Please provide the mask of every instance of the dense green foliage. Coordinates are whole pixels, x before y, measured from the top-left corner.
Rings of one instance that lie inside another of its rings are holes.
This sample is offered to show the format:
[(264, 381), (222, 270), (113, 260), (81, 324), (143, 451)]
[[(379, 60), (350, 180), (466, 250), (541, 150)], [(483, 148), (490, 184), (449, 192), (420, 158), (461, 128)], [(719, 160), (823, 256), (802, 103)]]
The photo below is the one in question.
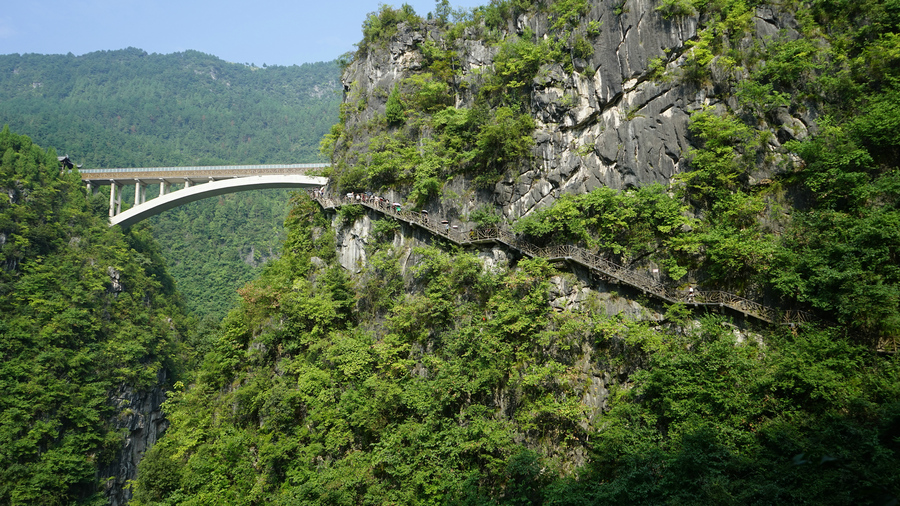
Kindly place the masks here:
[(422, 23), (422, 18), (418, 16), (410, 5), (404, 3), (398, 10), (387, 4), (380, 4), (378, 12), (369, 13), (363, 23), (362, 29), (363, 39), (358, 45), (359, 51), (363, 53), (371, 49), (384, 48), (392, 36), (396, 35), (399, 23), (413, 24)]
[[(487, 101), (475, 108), (457, 108), (449, 105), (452, 98), (449, 85), (430, 73), (423, 73), (407, 79), (388, 96), (386, 115), (376, 118), (371, 125), (357, 125), (347, 128), (342, 124), (336, 125), (323, 141), (323, 152), (333, 159), (334, 166), (331, 175), (343, 189), (356, 191), (365, 189), (409, 188), (411, 200), (419, 205), (438, 195), (445, 182), (460, 174), (472, 177), (477, 185), (489, 186), (497, 182), (505, 171), (529, 161), (534, 123), (531, 117), (516, 108), (506, 107), (490, 108)], [(382, 130), (370, 138), (363, 152), (347, 143), (354, 135), (377, 125)], [(432, 135), (423, 139), (418, 138), (422, 131), (429, 131)], [(342, 112), (344, 122), (350, 112), (344, 106)]]
[[(281, 256), (267, 263), (258, 279), (241, 288), (239, 306), (192, 346), (203, 359), (172, 391), (164, 407), (172, 427), (141, 463), (134, 489), (136, 504), (414, 504), (586, 504), (627, 503), (730, 504), (892, 504), (900, 493), (900, 362), (871, 350), (895, 335), (900, 325), (899, 90), (898, 2), (816, 0), (794, 6), (803, 36), (745, 45), (756, 4), (742, 0), (720, 2), (664, 0), (655, 14), (667, 19), (698, 14), (701, 25), (675, 77), (660, 60), (650, 66), (655, 79), (679, 78), (684, 86), (711, 89), (722, 106), (695, 111), (691, 123), (690, 169), (671, 185), (573, 195), (520, 221), (515, 229), (536, 242), (578, 243), (628, 263), (657, 262), (676, 280), (692, 270), (708, 288), (725, 287), (820, 311), (821, 325), (741, 331), (719, 317), (693, 315), (681, 306), (668, 307), (664, 321), (643, 322), (606, 314), (605, 299), (593, 294), (566, 310), (548, 304), (562, 284), (580, 284), (545, 261), (511, 258), (508, 268), (486, 269), (476, 254), (428, 247), (394, 250), (397, 220), (376, 220), (367, 250), (368, 266), (350, 275), (336, 263), (333, 223), (305, 196), (294, 199)], [(4, 130), (0, 142), (13, 179), (43, 182), (17, 192), (33, 209), (11, 199), (0, 220), (4, 240), (2, 420), (5, 451), (0, 497), (18, 503), (91, 499), (91, 470), (112, 452), (118, 436), (101, 422), (114, 413), (97, 398), (120, 382), (150, 385), (160, 364), (178, 345), (182, 319), (169, 323), (171, 285), (144, 230), (138, 228), (121, 241), (113, 230), (87, 240), (88, 208), (103, 209), (102, 196), (74, 205), (78, 182), (56, 173), (51, 157)], [(338, 185), (347, 189), (401, 188), (420, 206), (439, 194), (450, 177), (464, 176), (485, 187), (528, 164), (534, 126), (529, 105), (532, 78), (549, 62), (580, 69), (598, 27), (582, 24), (587, 2), (495, 0), (483, 8), (457, 13), (441, 0), (431, 21), (449, 33), (446, 46), (423, 41), (424, 67), (394, 88), (382, 90), (386, 113), (363, 124), (352, 120), (367, 104), (353, 88), (324, 144)], [(229, 226), (242, 200), (223, 198), (202, 210), (203, 227), (176, 213), (177, 249), (208, 240), (252, 262), (270, 249), (248, 250)], [(486, 37), (498, 50), (494, 68), (471, 80), (460, 80), (454, 45), (463, 30)], [(406, 4), (398, 10), (385, 5), (366, 19), (359, 55), (382, 48), (402, 23), (425, 23)], [(781, 113), (801, 108), (815, 108), (818, 124), (776, 152), (768, 147)], [(530, 9), (548, 13), (555, 36), (501, 35), (518, 15)], [(500, 216), (483, 206), (468, 217), (483, 227), (497, 225)], [(367, 211), (348, 204), (338, 212), (340, 226), (349, 226)], [(477, 98), (470, 109), (452, 106), (462, 92)], [(758, 170), (780, 165), (773, 178), (759, 181)], [(109, 315), (134, 317), (134, 324), (112, 324)], [(109, 264), (127, 289), (117, 292)], [(84, 389), (66, 374), (91, 379)], [(63, 228), (45, 217), (65, 216)], [(352, 143), (369, 132), (365, 146)]]
[(262, 190), (225, 195), (197, 202), (171, 210), (149, 220), (154, 235), (168, 264), (168, 272), (177, 282), (178, 290), (185, 300), (186, 306), (193, 314), (217, 321), (221, 320), (237, 301), (236, 290), (256, 277), (265, 262), (278, 255), (285, 235), (282, 225), (289, 208), (291, 190)]
[[(343, 189), (352, 190), (396, 188), (409, 191), (411, 199), (417, 206), (439, 195), (445, 183), (457, 176), (468, 177), (479, 187), (491, 187), (506, 174), (524, 171), (529, 166), (535, 125), (530, 109), (532, 82), (542, 65), (560, 61), (566, 69), (572, 70), (576, 61), (591, 56), (593, 48), (586, 37), (596, 35), (596, 26), (580, 26), (579, 19), (588, 12), (587, 0), (567, 0), (537, 3), (505, 0), (493, 0), (488, 5), (468, 10), (452, 10), (445, 0), (436, 2), (436, 15), (430, 13), (426, 22), (406, 4), (398, 9), (382, 4), (378, 13), (371, 13), (363, 25), (364, 39), (356, 56), (361, 61), (371, 48), (384, 46), (391, 36), (396, 35), (400, 22), (423, 31), (440, 27), (446, 31), (440, 43), (427, 39), (419, 44), (425, 65), (391, 90), (370, 90), (376, 95), (383, 93), (387, 99), (385, 113), (363, 123), (355, 116), (369, 105), (358, 89), (353, 90), (342, 108), (340, 121), (322, 143), (322, 152), (336, 164), (332, 174)], [(498, 49), (492, 66), (480, 77), (463, 76), (459, 52), (464, 31), (483, 37)], [(527, 28), (521, 35), (502, 36), (508, 22), (525, 11), (538, 9), (551, 15), (555, 37), (541, 40)], [(456, 108), (454, 98), (471, 93), (477, 97), (473, 106)], [(365, 145), (353, 145), (356, 139), (370, 136)], [(452, 13), (455, 23), (446, 20)]]
[[(85, 164), (85, 168), (223, 164), (297, 163), (318, 161), (318, 143), (336, 119), (340, 97), (339, 68), (334, 62), (285, 67), (256, 67), (231, 63), (194, 51), (166, 55), (148, 54), (135, 48), (82, 55), (0, 55), (0, 122), (71, 155), (76, 162)], [(233, 306), (235, 290), (257, 275), (259, 265), (278, 252), (284, 236), (282, 225), (288, 206), (288, 191), (270, 191), (235, 194), (189, 204), (152, 219), (153, 232), (191, 312), (218, 320)], [(132, 188), (126, 188), (126, 208), (133, 194)]]
[(900, 391), (897, 384), (898, 360), (880, 358), (830, 332), (807, 328), (798, 335), (767, 335), (765, 347), (753, 342), (737, 344), (731, 329), (712, 317), (691, 331), (665, 332), (662, 343), (648, 358), (647, 368), (633, 376), (635, 385), (608, 414), (604, 429), (595, 435), (592, 461), (578, 478), (550, 488), (547, 500), (553, 504), (615, 503), (748, 504), (888, 504), (900, 494)]
[[(503, 489), (508, 481), (506, 460), (520, 451), (513, 438), (520, 429), (551, 445), (574, 445), (581, 430), (576, 422), (581, 415), (576, 396), (548, 393), (545, 388), (574, 381), (573, 345), (561, 333), (547, 329), (546, 278), (552, 271), (544, 262), (522, 262), (518, 271), (498, 277), (485, 272), (473, 255), (450, 255), (434, 249), (420, 249), (412, 279), (404, 279), (398, 270), (396, 253), (382, 242), (372, 252), (372, 268), (351, 280), (338, 267), (314, 267), (311, 255), (334, 263), (333, 235), (312, 202), (300, 200), (289, 218), (289, 234), (282, 257), (268, 264), (261, 278), (242, 290), (243, 304), (226, 318), (220, 336), (195, 377), (195, 386), (174, 395), (166, 407), (173, 426), (142, 464), (136, 497), (141, 504), (203, 502), (215, 496), (229, 501), (278, 503), (441, 502), (477, 490), (477, 484)], [(500, 407), (497, 395), (510, 395), (508, 409)], [(554, 326), (565, 327), (566, 319), (554, 320)]]
[(163, 260), (147, 230), (138, 227), (124, 236), (91, 211), (91, 202), (86, 196), (77, 173), (61, 173), (54, 150), (43, 151), (26, 136), (19, 136), (4, 128), (0, 133), (0, 246), (0, 446), (0, 504), (47, 504), (102, 503), (103, 497), (97, 479), (98, 469), (110, 463), (124, 444), (124, 436), (113, 424), (123, 408), (112, 405), (108, 397), (119, 388), (144, 389), (156, 386), (162, 367), (174, 371), (180, 367), (171, 361), (180, 350), (187, 324), (171, 278), (166, 273)]
[[(706, 286), (762, 294), (785, 304), (817, 309), (827, 329), (805, 329), (798, 335), (765, 335), (766, 346), (735, 344), (732, 333), (717, 320), (648, 333), (646, 370), (632, 376), (636, 388), (621, 396), (594, 437), (593, 460), (572, 480), (553, 481), (537, 472), (544, 464), (535, 453), (510, 454), (506, 472), (528, 477), (496, 487), (483, 483), (469, 497), (484, 493), (496, 502), (541, 501), (563, 504), (626, 502), (725, 503), (890, 503), (897, 498), (898, 402), (896, 359), (879, 359), (867, 351), (876, 341), (891, 348), (900, 324), (900, 280), (898, 276), (898, 173), (900, 101), (898, 91), (900, 7), (894, 2), (816, 2), (787, 6), (801, 21), (800, 39), (784, 35), (763, 45), (745, 43), (753, 27), (754, 4), (738, 0), (726, 2), (663, 1), (658, 10), (666, 18), (700, 14), (701, 28), (676, 76), (667, 76), (661, 59), (652, 69), (654, 79), (678, 78), (684, 86), (717, 90), (723, 103), (733, 91), (739, 107), (702, 109), (693, 115), (690, 128), (695, 148), (686, 153), (693, 169), (679, 176), (672, 188), (643, 188), (619, 193), (605, 189), (559, 200), (556, 205), (521, 220), (515, 229), (538, 241), (583, 244), (628, 262), (648, 258), (665, 266), (674, 280), (692, 269)], [(579, 35), (591, 33), (588, 28), (559, 38), (536, 40), (527, 32), (496, 41), (499, 51), (478, 92), (488, 110), (526, 111), (531, 80), (545, 63), (558, 61), (568, 39), (573, 64)], [(419, 132), (446, 145), (474, 145), (486, 138), (482, 129), (476, 139), (437, 137), (453, 125), (466, 125), (471, 111), (449, 110), (426, 123), (412, 123), (405, 146), (421, 146)], [(483, 19), (488, 29), (501, 30), (524, 9), (548, 10), (548, 6), (496, 1), (461, 23), (471, 28)], [(818, 122), (808, 135), (785, 123), (790, 141), (777, 153), (769, 145), (784, 112), (795, 115), (814, 107)], [(426, 45), (429, 79), (444, 79), (453, 91), (453, 57)], [(578, 2), (549, 2), (557, 30), (578, 17)], [(772, 179), (757, 180), (760, 167), (787, 166)], [(493, 168), (470, 163), (462, 170), (477, 176)], [(424, 108), (412, 106), (407, 109), (408, 125)], [(641, 327), (632, 323), (616, 329)]]
[[(727, 2), (664, 3), (659, 9), (668, 17), (700, 12), (702, 21), (697, 39), (690, 42), (685, 64), (671, 76), (663, 76), (664, 66), (657, 62), (653, 78), (679, 78), (683, 86), (732, 91), (739, 107), (733, 110), (721, 105), (693, 112), (689, 129), (696, 147), (686, 152), (692, 170), (677, 175), (667, 197), (654, 201), (700, 218), (687, 221), (665, 212), (634, 217), (635, 207), (646, 206), (646, 189), (615, 195), (607, 190), (560, 200), (555, 206), (522, 220), (517, 229), (537, 239), (581, 243), (626, 260), (643, 259), (642, 252), (651, 252), (649, 259), (663, 264), (675, 281), (688, 271), (699, 273), (702, 285), (751, 294), (767, 294), (785, 305), (817, 309), (820, 316), (856, 333), (858, 339), (892, 341), (900, 328), (900, 278), (898, 274), (898, 178), (900, 147), (900, 87), (898, 37), (900, 10), (890, 2), (867, 2), (837, 5), (826, 1), (796, 6), (802, 26), (801, 38), (780, 36), (763, 47), (741, 43), (751, 34), (753, 6), (742, 0)], [(817, 108), (818, 124), (808, 134), (785, 124), (790, 140), (776, 153), (770, 147), (774, 125), (781, 125), (784, 112), (798, 114), (808, 107)], [(517, 48), (511, 65), (504, 60), (505, 48), (498, 53), (500, 75), (514, 75), (541, 57)], [(780, 166), (774, 178), (757, 181), (759, 168)], [(513, 48), (522, 45), (539, 56), (548, 54), (513, 38)], [(507, 80), (517, 86), (521, 78)]]
[(0, 55), (0, 122), (71, 155), (86, 167), (123, 167), (316, 162), (319, 139), (335, 121), (340, 98), (337, 66), (333, 63), (318, 63), (287, 67), (276, 66), (261, 68), (226, 62), (196, 51), (163, 55), (132, 49), (95, 52), (76, 57), (72, 55)]
[[(390, 90), (374, 90), (387, 96), (385, 113), (363, 123), (356, 117), (368, 104), (358, 88), (352, 90), (342, 109), (340, 120), (322, 142), (322, 151), (334, 164), (332, 175), (343, 189), (351, 190), (401, 188), (408, 190), (412, 201), (418, 205), (438, 196), (446, 182), (459, 175), (471, 178), (478, 187), (491, 187), (509, 170), (519, 170), (530, 163), (530, 150), (533, 145), (534, 122), (529, 113), (529, 93), (525, 86), (536, 74), (539, 67), (559, 52), (536, 40), (532, 33), (497, 42), (500, 52), (495, 59), (494, 68), (475, 89), (477, 100), (473, 107), (454, 107), (454, 98), (474, 84), (462, 79), (457, 45), (462, 42), (452, 35), (467, 27), (484, 29), (485, 9), (477, 8), (470, 12), (455, 12), (456, 23), (448, 26), (444, 15), (436, 20), (422, 21), (406, 4), (398, 10), (383, 4), (379, 12), (371, 14), (364, 25), (364, 32), (375, 26), (386, 35), (371, 39), (368, 34), (356, 57), (361, 58), (370, 45), (395, 33), (401, 21), (413, 26), (445, 25), (449, 36), (439, 45), (432, 40), (425, 40), (419, 45), (425, 64), (420, 72), (414, 73)], [(354, 145), (352, 141), (360, 136), (371, 137), (364, 145)], [(576, 7), (582, 9), (586, 4), (581, 0)]]
[[(659, 17), (701, 14), (701, 28), (678, 75), (684, 85), (735, 91), (739, 108), (700, 109), (691, 120), (691, 169), (668, 188), (657, 186), (568, 197), (518, 223), (517, 230), (535, 241), (578, 243), (629, 262), (658, 261), (675, 278), (697, 269), (706, 285), (764, 293), (835, 316), (821, 325), (743, 333), (719, 317), (699, 318), (680, 306), (669, 307), (664, 323), (603, 316), (598, 298), (583, 301), (578, 310), (553, 310), (547, 302), (555, 269), (542, 260), (518, 260), (507, 270), (489, 271), (470, 253), (417, 247), (404, 273), (392, 245), (398, 222), (378, 221), (362, 272), (350, 275), (335, 267), (333, 233), (314, 205), (301, 197), (292, 213), (283, 256), (241, 292), (242, 304), (226, 318), (191, 386), (174, 392), (166, 407), (173, 427), (142, 463), (135, 494), (139, 504), (223, 502), (353, 504), (368, 503), (485, 504), (726, 503), (885, 504), (900, 496), (900, 396), (897, 358), (874, 354), (871, 338), (895, 335), (898, 320), (897, 241), (896, 5), (874, 2), (835, 5), (824, 1), (796, 6), (806, 38), (775, 40), (763, 47), (741, 43), (751, 27), (755, 4), (736, 0), (724, 2), (662, 2)], [(452, 45), (422, 44), (423, 68), (383, 95), (387, 113), (363, 124), (354, 120), (368, 105), (358, 89), (351, 89), (340, 120), (323, 144), (340, 186), (348, 189), (397, 188), (421, 205), (436, 196), (448, 179), (461, 174), (485, 186), (527, 161), (531, 144), (530, 83), (543, 64), (559, 62), (571, 70), (587, 51), (581, 40), (597, 30), (580, 25), (584, 1), (524, 2), (508, 0), (474, 10), (449, 27), (445, 8), (434, 20), (452, 35), (470, 27), (498, 46), (496, 65), (479, 79), (461, 81)], [(830, 116), (811, 135), (772, 154), (767, 148), (778, 109), (802, 103)], [(421, 23), (409, 9), (385, 7), (367, 19), (364, 52), (384, 43), (402, 22)], [(515, 16), (529, 8), (549, 13), (558, 37), (539, 40), (526, 30), (517, 36), (497, 36)], [(606, 407), (592, 410), (585, 394), (594, 383), (594, 365), (613, 375)], [(764, 184), (755, 179), (757, 168), (787, 160), (790, 152), (803, 161)], [(473, 107), (458, 110), (448, 98), (464, 91), (477, 97)], [(348, 205), (339, 212), (344, 227), (363, 215), (363, 208)], [(496, 216), (482, 207), (470, 216), (482, 226), (496, 225)], [(828, 13), (837, 9), (848, 23), (833, 23)], [(802, 205), (785, 215), (789, 197)], [(590, 456), (580, 468), (577, 455)]]
[[(683, 308), (671, 307), (665, 327), (601, 314), (594, 301), (586, 301), (588, 311), (553, 312), (547, 302), (553, 268), (542, 261), (521, 260), (512, 270), (490, 274), (472, 254), (418, 247), (413, 269), (404, 276), (399, 269), (390, 220), (379, 220), (381, 242), (371, 244), (369, 268), (351, 278), (335, 266), (333, 232), (314, 204), (300, 198), (290, 216), (283, 257), (266, 265), (263, 276), (242, 290), (242, 305), (228, 316), (190, 387), (173, 393), (165, 408), (173, 426), (142, 462), (136, 492), (137, 504), (201, 504), (213, 499), (230, 503), (574, 504), (619, 502), (756, 503), (799, 502), (819, 503), (874, 502), (900, 493), (900, 410), (896, 359), (883, 359), (831, 332), (807, 328), (796, 334), (765, 334), (736, 342), (734, 328), (715, 317), (692, 324)], [(591, 348), (591, 362), (631, 372), (630, 387), (612, 386), (610, 411), (591, 414), (582, 397), (592, 378), (584, 369), (584, 349)], [(573, 474), (572, 454), (589, 453), (590, 461)]]
[[(693, 50), (693, 78), (707, 79), (713, 66), (745, 65), (752, 80), (737, 87), (744, 120), (728, 115), (716, 118), (705, 112), (695, 116), (692, 129), (703, 143), (692, 155), (696, 170), (683, 176), (686, 193), (712, 210), (707, 219), (711, 229), (719, 228), (714, 244), (734, 243), (734, 251), (756, 251), (752, 258), (726, 253), (722, 270), (736, 270), (763, 286), (770, 286), (788, 300), (810, 305), (866, 338), (895, 337), (900, 325), (900, 280), (897, 276), (898, 185), (900, 138), (897, 133), (900, 98), (896, 33), (900, 27), (900, 9), (890, 2), (837, 3), (822, 0), (798, 7), (804, 38), (775, 40), (764, 51), (739, 49), (735, 36), (748, 30), (751, 10), (740, 1), (720, 10), (709, 4), (712, 17)], [(802, 108), (801, 103), (815, 103), (821, 116), (817, 132), (801, 141), (790, 141), (784, 146), (803, 160), (795, 170), (782, 175), (771, 189), (801, 196), (803, 204), (796, 208), (780, 237), (759, 226), (760, 217), (778, 212), (770, 193), (747, 186), (753, 167), (764, 160), (762, 148), (768, 132), (754, 132), (756, 114), (775, 124), (776, 107)]]
[(589, 193), (563, 196), (553, 206), (538, 211), (517, 221), (513, 230), (523, 233), (527, 239), (537, 243), (576, 244), (595, 250), (628, 263), (649, 258), (667, 267), (670, 278), (679, 279), (684, 275), (686, 254), (695, 252), (699, 246), (694, 235), (686, 231), (698, 221), (687, 217), (688, 207), (667, 193), (663, 186), (657, 184), (623, 192), (605, 188), (599, 188)]

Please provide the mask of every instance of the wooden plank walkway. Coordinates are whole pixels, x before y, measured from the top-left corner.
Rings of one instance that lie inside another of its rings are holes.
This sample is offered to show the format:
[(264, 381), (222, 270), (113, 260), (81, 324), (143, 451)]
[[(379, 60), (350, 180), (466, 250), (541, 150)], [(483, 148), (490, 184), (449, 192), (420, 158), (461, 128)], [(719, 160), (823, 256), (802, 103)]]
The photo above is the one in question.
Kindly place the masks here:
[(501, 228), (491, 228), (468, 231), (460, 231), (442, 223), (442, 219), (430, 216), (426, 213), (398, 209), (390, 203), (378, 200), (355, 200), (311, 190), (309, 195), (325, 209), (336, 209), (345, 204), (357, 204), (417, 227), (424, 229), (459, 246), (470, 246), (494, 243), (504, 245), (532, 258), (542, 257), (552, 261), (565, 261), (578, 264), (597, 274), (617, 283), (635, 288), (664, 302), (685, 304), (697, 307), (719, 306), (729, 308), (748, 317), (770, 324), (798, 324), (810, 321), (810, 314), (798, 311), (782, 311), (724, 291), (697, 291), (692, 299), (685, 290), (663, 284), (632, 269), (618, 265), (584, 249), (573, 245), (548, 246), (542, 248), (522, 240), (512, 233)]

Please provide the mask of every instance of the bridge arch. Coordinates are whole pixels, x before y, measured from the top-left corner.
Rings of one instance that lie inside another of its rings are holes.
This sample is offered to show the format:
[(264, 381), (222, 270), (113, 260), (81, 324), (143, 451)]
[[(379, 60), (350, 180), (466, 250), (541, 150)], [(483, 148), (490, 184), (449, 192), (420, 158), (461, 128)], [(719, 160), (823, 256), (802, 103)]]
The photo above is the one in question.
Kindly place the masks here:
[(300, 175), (264, 175), (260, 176), (237, 177), (232, 179), (220, 180), (183, 188), (139, 204), (129, 209), (110, 217), (110, 225), (119, 225), (126, 228), (138, 222), (179, 206), (202, 199), (219, 195), (257, 189), (284, 188), (309, 188), (322, 186), (327, 183), (327, 178), (323, 177)]
[[(110, 224), (128, 227), (142, 220), (190, 202), (218, 195), (256, 189), (283, 188), (310, 188), (327, 184), (327, 178), (308, 175), (309, 171), (318, 171), (330, 167), (328, 163), (303, 163), (299, 164), (279, 164), (212, 166), (79, 169), (82, 181), (86, 184), (88, 192), (92, 193), (95, 186), (111, 185), (109, 209)], [(134, 207), (122, 212), (122, 186), (134, 184)], [(149, 184), (159, 184), (159, 197), (148, 201), (146, 188)], [(171, 186), (183, 185), (181, 190), (170, 191)]]

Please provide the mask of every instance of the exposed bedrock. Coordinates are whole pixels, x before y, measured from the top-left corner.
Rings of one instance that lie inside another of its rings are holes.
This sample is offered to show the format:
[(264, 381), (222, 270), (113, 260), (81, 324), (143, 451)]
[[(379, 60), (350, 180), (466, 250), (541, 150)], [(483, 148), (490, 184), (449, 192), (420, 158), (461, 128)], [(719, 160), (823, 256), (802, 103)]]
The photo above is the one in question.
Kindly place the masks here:
[(166, 396), (163, 386), (166, 382), (166, 370), (159, 370), (156, 387), (140, 391), (122, 384), (117, 391), (110, 394), (109, 403), (115, 407), (118, 414), (113, 422), (115, 427), (121, 431), (123, 436), (122, 448), (115, 460), (105, 467), (100, 469), (98, 474), (110, 505), (117, 506), (128, 504), (132, 496), (129, 482), (137, 477), (137, 467), (144, 454), (159, 439), (168, 425), (161, 408)]
[[(682, 79), (682, 68), (690, 50), (688, 42), (698, 37), (699, 16), (679, 16), (666, 20), (657, 9), (658, 2), (651, 0), (591, 0), (588, 14), (581, 19), (582, 26), (592, 21), (600, 30), (586, 35), (594, 51), (589, 58), (572, 60), (569, 72), (561, 62), (543, 64), (532, 83), (531, 112), (537, 125), (532, 160), (511, 171), (490, 191), (477, 191), (459, 177), (445, 189), (443, 202), (429, 204), (431, 210), (463, 216), (485, 203), (498, 206), (509, 222), (554, 202), (561, 194), (586, 192), (600, 186), (622, 189), (654, 183), (669, 183), (675, 174), (690, 169), (686, 154), (696, 142), (687, 130), (691, 113), (706, 106), (734, 110), (737, 106), (727, 76), (714, 74), (710, 83), (697, 84)], [(384, 48), (371, 48), (351, 63), (342, 77), (348, 103), (356, 106), (347, 117), (347, 128), (353, 132), (351, 152), (363, 153), (373, 132), (367, 122), (384, 113), (387, 97), (397, 83), (425, 68), (419, 46), (429, 39), (442, 47), (456, 46), (459, 86), (454, 96), (457, 107), (473, 106), (477, 87), (491, 67), (498, 48), (477, 38), (470, 28), (461, 39), (451, 44), (436, 24), (425, 24), (422, 28), (400, 24), (398, 34)], [(797, 37), (796, 22), (791, 14), (766, 6), (758, 8), (751, 23), (752, 32), (740, 44), (746, 48), (758, 43), (762, 48), (775, 37)], [(758, 125), (773, 132), (770, 148), (774, 150), (787, 140), (804, 137), (814, 127), (815, 107), (805, 103), (803, 107), (779, 110), (771, 117), (771, 124)], [(547, 13), (522, 15), (507, 24), (507, 38), (529, 30), (541, 38), (556, 37)], [(768, 178), (778, 169), (774, 166), (751, 175), (753, 181)]]

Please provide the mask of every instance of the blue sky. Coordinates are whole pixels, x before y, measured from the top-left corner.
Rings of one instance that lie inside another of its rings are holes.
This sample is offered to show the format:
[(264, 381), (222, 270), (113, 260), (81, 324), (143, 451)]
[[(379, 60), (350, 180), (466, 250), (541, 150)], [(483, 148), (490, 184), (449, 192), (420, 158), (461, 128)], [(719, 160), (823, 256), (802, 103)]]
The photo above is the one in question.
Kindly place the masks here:
[[(361, 26), (366, 14), (377, 10), (380, 3), (398, 6), (404, 2), (368, 0), (316, 0), (284, 1), (260, 0), (8, 0), (0, 11), (0, 54), (23, 53), (65, 54), (70, 52), (79, 55), (94, 51), (136, 47), (152, 53), (170, 53), (193, 49), (233, 62), (275, 65), (288, 65), (331, 60), (354, 48), (361, 38)], [(406, 0), (420, 16), (424, 16), (435, 7), (435, 0)], [(487, 4), (489, 0), (450, 0), (454, 7), (470, 7)]]

